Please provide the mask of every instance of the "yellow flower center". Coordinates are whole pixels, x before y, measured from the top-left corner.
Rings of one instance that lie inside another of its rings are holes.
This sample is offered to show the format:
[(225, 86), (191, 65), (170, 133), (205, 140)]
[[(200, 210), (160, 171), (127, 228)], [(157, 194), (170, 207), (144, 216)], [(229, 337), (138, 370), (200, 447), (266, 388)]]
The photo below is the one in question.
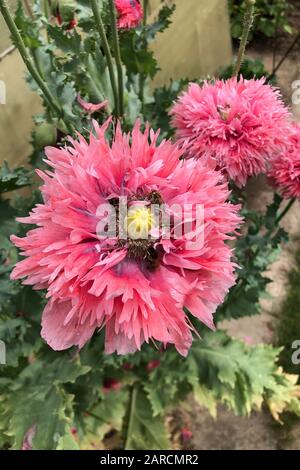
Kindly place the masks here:
[(148, 239), (149, 234), (150, 230), (154, 228), (155, 224), (155, 219), (154, 215), (148, 207), (141, 205), (136, 205), (128, 209), (127, 217), (125, 219), (125, 228), (127, 228), (128, 234), (131, 239)]

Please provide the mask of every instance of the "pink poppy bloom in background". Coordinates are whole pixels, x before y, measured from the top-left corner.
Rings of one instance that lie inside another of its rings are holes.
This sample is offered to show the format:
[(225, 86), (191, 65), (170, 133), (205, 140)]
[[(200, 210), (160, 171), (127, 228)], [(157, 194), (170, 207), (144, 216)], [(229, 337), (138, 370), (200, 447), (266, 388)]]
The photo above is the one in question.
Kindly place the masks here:
[(70, 31), (74, 29), (77, 25), (77, 21), (74, 17), (72, 20), (71, 19), (68, 25), (67, 31)]
[[(41, 189), (44, 203), (37, 205), (28, 216), (18, 221), (37, 225), (23, 238), (12, 236), (11, 241), (21, 249), (25, 259), (16, 264), (11, 279), (26, 278), (23, 282), (39, 289), (47, 289), (48, 303), (43, 311), (41, 335), (54, 350), (62, 350), (75, 345), (81, 348), (91, 337), (96, 330), (105, 329), (105, 353), (127, 354), (136, 351), (145, 342), (154, 341), (173, 344), (182, 355), (186, 355), (191, 345), (193, 328), (183, 306), (209, 327), (213, 328), (213, 313), (235, 281), (231, 249), (226, 242), (237, 228), (241, 220), (238, 214), (239, 207), (228, 202), (229, 190), (220, 173), (205, 167), (200, 160), (179, 160), (183, 152), (170, 141), (157, 142), (159, 133), (148, 129), (142, 132), (137, 122), (131, 134), (123, 134), (119, 124), (115, 130), (115, 136), (111, 144), (105, 134), (112, 119), (100, 127), (95, 122), (95, 135), (91, 133), (89, 143), (82, 137), (63, 148), (46, 147), (47, 161), (53, 171), (36, 171), (45, 182)], [(148, 227), (149, 233), (155, 231), (148, 206), (154, 204), (180, 208), (187, 204), (193, 207), (189, 215), (192, 225), (196, 224), (197, 213), (194, 209), (197, 204), (204, 208), (203, 233), (203, 244), (191, 247), (191, 240), (197, 239), (198, 233), (191, 231), (175, 238), (175, 227), (185, 224), (175, 210), (171, 214), (170, 236), (166, 238), (159, 234), (142, 240), (132, 237), (121, 239), (119, 231), (116, 235), (99, 236), (98, 227), (105, 219), (98, 209), (103, 206), (114, 209), (125, 195), (130, 203), (125, 227)]]
[(201, 158), (210, 165), (220, 169), (240, 187), (244, 186), (249, 176), (256, 175), (266, 171), (267, 161), (273, 155), (279, 153), (281, 148), (285, 146), (285, 140), (290, 124), (290, 114), (280, 98), (279, 91), (270, 85), (266, 84), (264, 79), (256, 80), (232, 79), (226, 81), (206, 82), (201, 86), (195, 83), (191, 83), (187, 91), (181, 95), (171, 110), (172, 121), (179, 143), (185, 150), (188, 157)]
[(296, 198), (300, 199), (300, 123), (293, 123), (293, 124), (286, 149), (280, 154), (272, 158), (270, 164), (270, 168), (268, 172), (268, 176), (272, 185), (279, 191), (284, 198)]
[(181, 440), (183, 444), (186, 444), (190, 442), (193, 436), (193, 434), (191, 430), (188, 428), (186, 427), (181, 429), (180, 434)]
[(141, 22), (143, 18), (143, 10), (139, 1), (137, 0), (115, 0), (115, 4), (118, 15), (118, 29), (129, 29), (137, 27)]
[(160, 366), (161, 362), (160, 360), (152, 360), (147, 363), (146, 368), (148, 372), (151, 372)]
[(123, 370), (124, 370), (128, 371), (133, 369), (134, 368), (133, 364), (129, 363), (130, 362), (125, 362), (122, 366)]
[(248, 335), (244, 336), (243, 340), (245, 344), (249, 345), (253, 345), (254, 343), (254, 341), (252, 337)]
[(104, 379), (103, 387), (103, 391), (104, 393), (108, 393), (112, 391), (118, 391), (120, 390), (122, 386), (121, 382), (114, 378), (108, 378)]
[(88, 114), (92, 114), (105, 108), (108, 106), (108, 100), (104, 100), (103, 102), (96, 104), (90, 103), (86, 101), (79, 95), (77, 96), (77, 100), (80, 105)]

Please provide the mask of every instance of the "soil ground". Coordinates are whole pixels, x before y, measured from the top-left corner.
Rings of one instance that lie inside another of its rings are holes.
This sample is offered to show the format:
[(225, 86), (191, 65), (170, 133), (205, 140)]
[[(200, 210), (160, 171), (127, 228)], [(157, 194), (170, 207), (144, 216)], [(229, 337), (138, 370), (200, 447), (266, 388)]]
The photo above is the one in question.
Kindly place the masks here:
[[(300, 422), (296, 422), (288, 431), (288, 437), (281, 426), (277, 425), (267, 412), (257, 413), (252, 413), (249, 418), (236, 417), (226, 409), (220, 406), (217, 420), (213, 420), (206, 410), (202, 408), (191, 399), (186, 409), (178, 411), (176, 418), (193, 432), (193, 436), (188, 446), (192, 449), (230, 449), (269, 450), (282, 448), (287, 449), (300, 449)], [(274, 281), (268, 287), (269, 298), (263, 299), (261, 303), (261, 314), (255, 317), (247, 318), (225, 322), (222, 326), (228, 330), (231, 335), (241, 338), (250, 337), (253, 343), (267, 342), (271, 343), (275, 341), (276, 323), (276, 317), (282, 313), (280, 308), (284, 299), (287, 286), (287, 275), (294, 265), (294, 255), (300, 246), (300, 203), (296, 202), (283, 221), (283, 225), (290, 234), (290, 242), (284, 246), (280, 257), (271, 267), (266, 275)], [(297, 45), (277, 73), (277, 81), (286, 102), (292, 109), (296, 119), (300, 121), (300, 105), (292, 105), (292, 82), (300, 79), (300, 40)], [(260, 57), (268, 71), (272, 71), (274, 45), (276, 49), (276, 62), (282, 57), (293, 40), (292, 36), (283, 34), (275, 41), (258, 41), (249, 48), (247, 54), (254, 58)], [(272, 193), (263, 176), (248, 183), (247, 191), (253, 208), (263, 211), (272, 198)], [(294, 1), (295, 7), (291, 15), (291, 21), (296, 31), (300, 29), (300, 1)]]

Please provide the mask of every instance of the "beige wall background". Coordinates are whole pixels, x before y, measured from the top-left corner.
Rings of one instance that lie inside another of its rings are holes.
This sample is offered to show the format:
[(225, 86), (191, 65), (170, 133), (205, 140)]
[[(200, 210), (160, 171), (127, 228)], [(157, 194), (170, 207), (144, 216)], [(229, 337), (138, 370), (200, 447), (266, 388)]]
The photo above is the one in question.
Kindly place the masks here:
[[(157, 40), (153, 47), (155, 54), (162, 69), (155, 79), (155, 83), (160, 84), (164, 83), (172, 77), (177, 78), (184, 76), (190, 78), (205, 77), (209, 74), (214, 74), (220, 67), (229, 63), (232, 58), (232, 51), (227, 0), (179, 0), (164, 2), (169, 4), (176, 3), (176, 9), (173, 15), (172, 25), (163, 33), (157, 36)], [(150, 0), (150, 15), (155, 16), (162, 2), (158, 0)]]
[[(5, 23), (0, 13), (0, 54), (6, 49), (10, 46), (10, 42), (9, 35), (5, 26)], [(17, 0), (9, 0), (7, 3), (12, 10), (16, 8), (17, 4)]]
[[(153, 47), (156, 56), (162, 70), (158, 74), (155, 80), (155, 84), (161, 84), (167, 82), (171, 77), (178, 78), (184, 76), (191, 78), (202, 77), (215, 73), (219, 67), (230, 62), (232, 55), (227, 6), (227, 0), (150, 0), (150, 17), (155, 17), (162, 3), (176, 3), (176, 9), (171, 27), (163, 33), (158, 35)], [(7, 159), (11, 165), (19, 165), (31, 151), (29, 141), (33, 125), (32, 116), (37, 113), (40, 108), (40, 101), (36, 94), (30, 91), (24, 79), (25, 69), (17, 51), (13, 51), (0, 60), (0, 79), (6, 84), (6, 105), (0, 105), (0, 163)], [(6, 26), (0, 17), (0, 54), (4, 52), (10, 45), (9, 35)], [(16, 1), (10, 1), (11, 6), (15, 7)]]

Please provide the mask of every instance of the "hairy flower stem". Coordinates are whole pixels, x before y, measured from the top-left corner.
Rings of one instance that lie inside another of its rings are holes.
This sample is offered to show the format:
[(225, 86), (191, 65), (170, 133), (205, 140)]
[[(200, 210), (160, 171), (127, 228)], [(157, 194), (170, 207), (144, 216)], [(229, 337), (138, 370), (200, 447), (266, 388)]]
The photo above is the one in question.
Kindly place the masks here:
[(143, 0), (143, 26), (146, 26), (147, 21), (148, 7), (149, 0)]
[(279, 69), (288, 57), (299, 41), (300, 39), (300, 30), (299, 32), (296, 36), (293, 42), (287, 50), (281, 59), (278, 63), (273, 69), (272, 73), (269, 78), (269, 80), (273, 79), (275, 75)]
[(44, 14), (47, 19), (49, 18), (49, 7), (48, 0), (43, 0)]
[[(45, 82), (39, 73), (34, 63), (27, 50), (20, 33), (9, 11), (7, 3), (5, 0), (0, 0), (0, 10), (11, 34), (13, 41), (15, 45), (19, 51), (22, 58), (29, 72), (39, 87), (42, 92), (47, 103), (49, 107), (54, 113), (60, 117), (62, 116), (62, 108), (58, 103)], [(65, 123), (66, 127), (70, 130), (67, 124)]]
[[(296, 200), (296, 198), (292, 198), (294, 199), (291, 199), (284, 209), (283, 209), (281, 213), (279, 213), (275, 220), (274, 227), (267, 231), (265, 238), (268, 239), (271, 237), (275, 229), (277, 229), (278, 226), (281, 221), (284, 217), (289, 211), (293, 205)], [(260, 248), (257, 248), (253, 255), (252, 260), (252, 261), (255, 260), (260, 251)]]
[(104, 51), (108, 67), (110, 78), (114, 99), (114, 111), (116, 116), (119, 116), (119, 104), (118, 93), (115, 76), (114, 72), (113, 61), (108, 41), (106, 35), (103, 23), (101, 17), (99, 9), (99, 5), (97, 0), (91, 0), (91, 5), (97, 29), (100, 36), (101, 41)]
[(244, 22), (242, 35), (239, 48), (237, 59), (234, 71), (234, 76), (238, 76), (241, 66), (243, 62), (246, 48), (249, 34), (251, 28), (253, 23), (254, 15), (255, 0), (246, 0), (246, 10), (244, 18)]
[[(145, 81), (145, 77), (143, 73), (140, 73), (139, 80), (139, 98), (141, 102), (142, 110), (142, 115), (144, 112), (144, 91)], [(147, 22), (148, 4), (148, 0), (143, 0), (143, 28), (145, 29)], [(144, 47), (147, 48), (147, 42), (145, 38), (145, 31), (143, 32), (144, 40)]]
[(123, 117), (124, 109), (124, 91), (123, 74), (121, 57), (118, 32), (117, 25), (116, 12), (114, 2), (113, 0), (109, 0), (109, 8), (111, 25), (112, 31), (112, 35), (114, 54), (116, 62), (117, 67), (118, 83), (119, 107), (119, 115)]
[(124, 450), (131, 450), (130, 445), (130, 441), (132, 434), (133, 421), (135, 406), (136, 406), (137, 388), (135, 384), (133, 384), (131, 392), (129, 407), (128, 425), (127, 430), (125, 443)]
[[(294, 199), (291, 199), (281, 213), (279, 213), (275, 220), (274, 227), (267, 231), (265, 238), (268, 239), (271, 237), (275, 229), (277, 229), (278, 226), (281, 221), (284, 217), (289, 211), (293, 205), (296, 200), (296, 198), (292, 198)], [(252, 260), (253, 260), (256, 258), (260, 251), (260, 248), (257, 248), (253, 255)]]
[(292, 198), (286, 206), (284, 210), (278, 215), (275, 221), (275, 222), (276, 227), (279, 223), (288, 212), (295, 202), (296, 200), (296, 198)]

